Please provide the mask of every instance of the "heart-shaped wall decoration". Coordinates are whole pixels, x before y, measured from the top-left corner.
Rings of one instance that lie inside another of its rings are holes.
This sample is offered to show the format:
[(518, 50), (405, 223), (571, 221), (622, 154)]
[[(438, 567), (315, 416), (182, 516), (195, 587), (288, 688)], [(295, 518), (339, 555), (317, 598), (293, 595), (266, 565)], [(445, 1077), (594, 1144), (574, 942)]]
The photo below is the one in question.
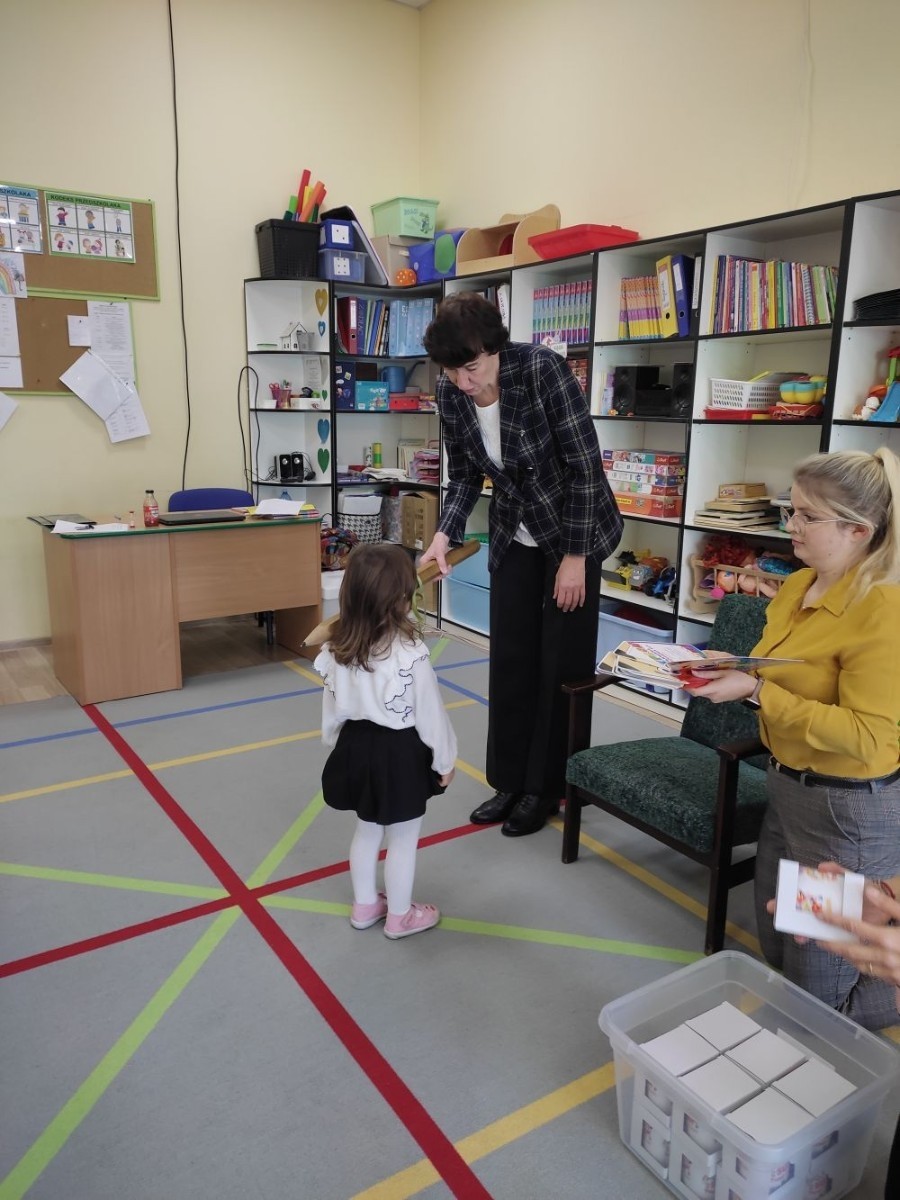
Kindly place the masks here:
[(317, 326), (320, 337), (324, 337), (326, 332), (326, 323), (320, 319)]
[(326, 309), (328, 301), (328, 296), (327, 289), (318, 289), (315, 293), (315, 302), (317, 310), (320, 316), (323, 315)]
[(317, 430), (319, 438), (322, 443), (326, 442), (328, 438), (330, 430), (330, 424), (328, 420), (322, 417), (317, 423)]
[(327, 473), (330, 457), (329, 451), (324, 447), (320, 447), (317, 453), (317, 458), (320, 469), (323, 474)]

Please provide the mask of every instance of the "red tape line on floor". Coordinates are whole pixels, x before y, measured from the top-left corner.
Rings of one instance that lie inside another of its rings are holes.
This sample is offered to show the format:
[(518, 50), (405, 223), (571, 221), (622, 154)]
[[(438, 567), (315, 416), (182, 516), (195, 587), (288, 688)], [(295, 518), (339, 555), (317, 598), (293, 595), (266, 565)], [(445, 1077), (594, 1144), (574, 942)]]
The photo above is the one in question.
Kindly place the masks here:
[(350, 1054), (390, 1106), (454, 1195), (461, 1200), (491, 1200), (490, 1194), (423, 1106), (308, 962), (283, 930), (212, 843), (111, 724), (94, 705), (85, 705), (84, 711), (227, 891), (310, 1000)]

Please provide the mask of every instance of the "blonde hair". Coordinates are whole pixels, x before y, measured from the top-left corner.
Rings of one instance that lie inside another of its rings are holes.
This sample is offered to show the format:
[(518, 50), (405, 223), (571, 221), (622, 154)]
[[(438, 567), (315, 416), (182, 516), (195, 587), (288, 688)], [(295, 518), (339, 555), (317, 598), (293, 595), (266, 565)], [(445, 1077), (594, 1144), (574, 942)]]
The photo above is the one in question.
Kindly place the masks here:
[(900, 583), (900, 460), (889, 448), (881, 447), (873, 453), (855, 450), (816, 454), (800, 462), (795, 468), (794, 479), (810, 499), (817, 501), (847, 522), (866, 526), (872, 531), (855, 578), (852, 598), (861, 600), (873, 586)]

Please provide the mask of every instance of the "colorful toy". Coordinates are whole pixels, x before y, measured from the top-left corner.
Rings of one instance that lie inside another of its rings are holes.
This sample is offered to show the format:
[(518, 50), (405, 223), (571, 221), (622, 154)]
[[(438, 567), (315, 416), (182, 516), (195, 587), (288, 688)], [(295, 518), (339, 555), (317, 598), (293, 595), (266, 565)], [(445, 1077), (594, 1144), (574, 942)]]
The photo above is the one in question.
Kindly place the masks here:
[(888, 365), (888, 375), (885, 384), (876, 385), (870, 388), (867, 395), (863, 401), (856, 405), (852, 414), (852, 419), (863, 421), (871, 420), (880, 408), (888, 392), (897, 379), (898, 369), (900, 365), (900, 346), (896, 346), (889, 349), (887, 353)]

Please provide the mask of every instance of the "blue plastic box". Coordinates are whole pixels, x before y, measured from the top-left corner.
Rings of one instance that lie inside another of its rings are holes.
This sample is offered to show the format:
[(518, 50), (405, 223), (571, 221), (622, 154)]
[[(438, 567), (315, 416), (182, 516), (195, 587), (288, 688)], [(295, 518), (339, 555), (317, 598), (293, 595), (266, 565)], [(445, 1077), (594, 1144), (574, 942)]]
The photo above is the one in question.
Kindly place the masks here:
[[(460, 581), (452, 574), (442, 583), (442, 618), (486, 635), (489, 631), (489, 589)], [(459, 567), (454, 567), (453, 572), (457, 571)]]
[(346, 250), (341, 250), (325, 248), (318, 251), (318, 277), (335, 281), (364, 283), (366, 257), (365, 253)]
[[(601, 603), (597, 645), (597, 663), (621, 642), (627, 640), (674, 642), (674, 631), (638, 623), (614, 615), (614, 611), (623, 602), (603, 599)], [(669, 695), (669, 690), (630, 682), (622, 684), (652, 694)]]
[(452, 570), (451, 579), (485, 588), (490, 588), (490, 577), (488, 569), (489, 546), (486, 541), (481, 543), (481, 547), (478, 552), (471, 557), (453, 566)]
[(355, 237), (352, 225), (348, 220), (326, 219), (321, 224), (320, 245), (325, 248), (353, 251), (355, 247)]

